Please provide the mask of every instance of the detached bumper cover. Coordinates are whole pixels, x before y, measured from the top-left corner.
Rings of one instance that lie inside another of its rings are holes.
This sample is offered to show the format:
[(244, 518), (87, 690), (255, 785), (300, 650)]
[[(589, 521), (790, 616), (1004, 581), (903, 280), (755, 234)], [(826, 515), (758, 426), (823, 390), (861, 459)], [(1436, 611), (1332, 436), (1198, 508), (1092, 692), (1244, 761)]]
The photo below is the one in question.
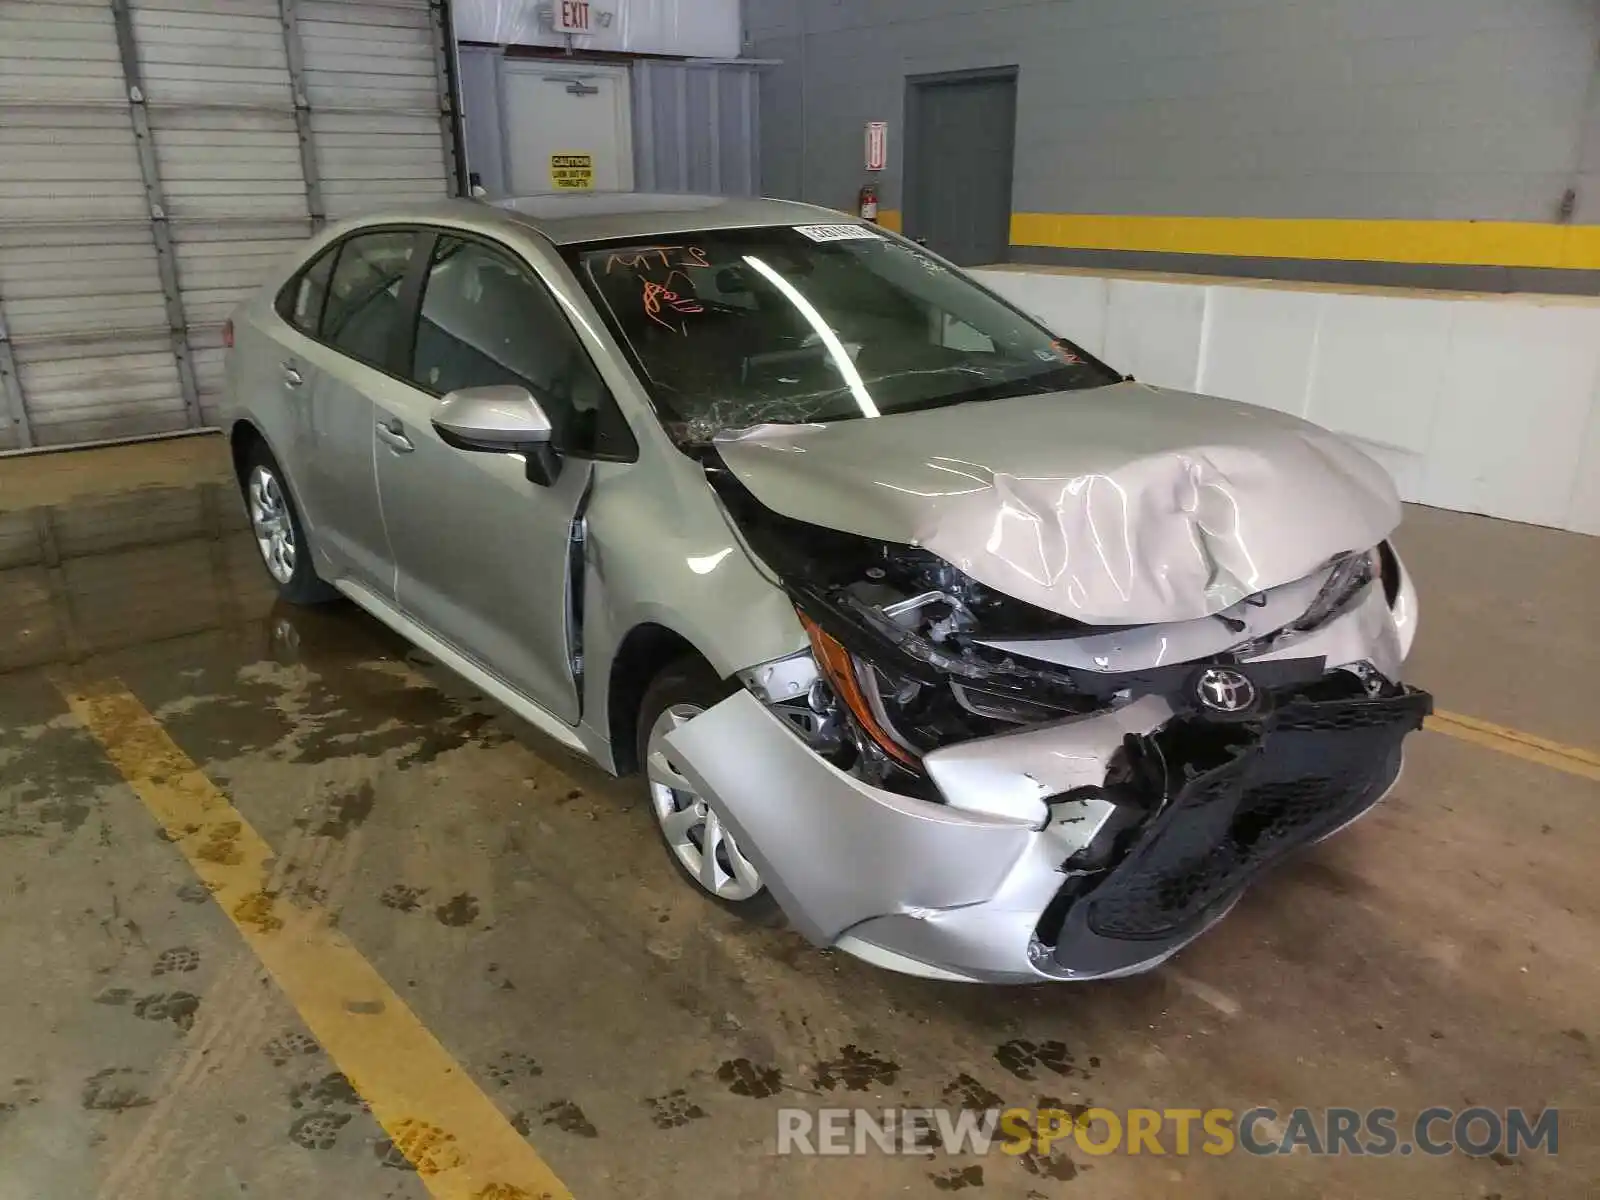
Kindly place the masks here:
[[(1294, 699), (1273, 713), (1256, 733), (1225, 748), (1226, 761), (1193, 775), (1176, 790), (1124, 859), (1091, 887), (1069, 879), (1061, 899), (1071, 901), (1054, 939), (1053, 960), (1060, 969), (1075, 976), (1119, 973), (1185, 944), (1222, 915), (1254, 877), (1294, 848), (1319, 840), (1361, 815), (1384, 795), (1400, 771), (1403, 738), (1421, 725), (1432, 706), (1428, 694), (1408, 688), (1397, 695), (1382, 698)], [(1169, 782), (1183, 743), (1205, 733), (1196, 721), (1182, 720), (1134, 742), (1135, 754), (1168, 763)], [(1147, 799), (1159, 805), (1159, 791)]]
[[(1325, 837), (1378, 802), (1399, 774), (1401, 743), (1432, 707), (1427, 694), (1407, 689), (1370, 699), (1340, 665), (1364, 662), (1394, 680), (1403, 654), (1401, 633), (1380, 589), (1373, 587), (1358, 605), (1323, 629), (1241, 664), (1281, 702), (1249, 724), (1215, 725), (1187, 713), (1180, 697), (1150, 694), (1118, 709), (940, 749), (924, 762), (946, 803), (916, 799), (871, 786), (820, 759), (753, 695), (743, 690), (668, 735), (684, 773), (719, 810), (796, 929), (820, 945), (833, 945), (893, 968), (944, 978), (1005, 982), (1113, 976), (1149, 969), (1218, 920), (1254, 878), (1295, 848)], [(1160, 774), (1136, 773), (1131, 794), (1099, 790), (1122, 757), (1161, 764)], [(1133, 841), (1090, 870), (1073, 856), (1120, 829)], [(1314, 656), (1348, 689), (1307, 684), (1299, 666)], [(1274, 663), (1302, 681), (1268, 679)]]

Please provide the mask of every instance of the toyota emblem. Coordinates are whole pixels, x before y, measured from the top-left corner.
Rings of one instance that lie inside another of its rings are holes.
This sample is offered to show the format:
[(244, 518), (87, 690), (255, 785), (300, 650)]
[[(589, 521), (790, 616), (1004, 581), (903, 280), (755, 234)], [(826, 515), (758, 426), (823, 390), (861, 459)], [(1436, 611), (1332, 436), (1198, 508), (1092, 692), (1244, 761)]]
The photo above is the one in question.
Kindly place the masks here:
[(1196, 684), (1196, 693), (1199, 700), (1205, 707), (1222, 713), (1235, 714), (1251, 709), (1257, 702), (1257, 689), (1248, 676), (1241, 672), (1230, 668), (1211, 667), (1201, 673)]

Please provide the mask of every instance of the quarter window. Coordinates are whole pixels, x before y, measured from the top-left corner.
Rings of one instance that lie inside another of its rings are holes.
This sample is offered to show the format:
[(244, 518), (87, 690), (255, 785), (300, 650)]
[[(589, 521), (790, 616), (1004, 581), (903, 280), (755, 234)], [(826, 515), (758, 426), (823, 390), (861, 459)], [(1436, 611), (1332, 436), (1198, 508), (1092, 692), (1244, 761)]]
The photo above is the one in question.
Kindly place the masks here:
[(410, 377), (416, 384), (437, 396), (466, 387), (501, 385), (525, 386), (538, 400), (553, 423), (559, 448), (582, 453), (594, 447), (598, 422), (609, 397), (594, 365), (544, 284), (509, 255), (471, 240), (443, 235), (436, 245), (422, 299)]
[(320, 328), (322, 339), (337, 349), (369, 363), (388, 369), (405, 338), (407, 321), (401, 301), (401, 293), (415, 247), (415, 234), (407, 231), (382, 231), (353, 236), (345, 241), (333, 272)]
[(279, 298), (278, 309), (280, 315), (302, 333), (316, 337), (334, 265), (339, 247), (335, 245), (324, 252), (294, 279)]

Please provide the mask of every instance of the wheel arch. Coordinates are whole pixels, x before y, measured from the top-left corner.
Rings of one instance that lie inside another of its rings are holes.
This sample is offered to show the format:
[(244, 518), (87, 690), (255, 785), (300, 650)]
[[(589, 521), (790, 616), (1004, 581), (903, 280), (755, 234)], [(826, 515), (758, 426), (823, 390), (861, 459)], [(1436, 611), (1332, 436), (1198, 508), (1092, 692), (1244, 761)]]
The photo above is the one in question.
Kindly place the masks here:
[(667, 666), (685, 657), (697, 657), (713, 670), (710, 659), (687, 638), (665, 625), (649, 621), (635, 625), (622, 639), (612, 659), (607, 679), (606, 726), (615, 773), (628, 776), (638, 770), (637, 735), (641, 704), (651, 683)]
[(286, 487), (304, 525), (310, 533), (317, 529), (316, 517), (309, 510), (289, 466), (257, 422), (249, 416), (241, 416), (234, 421), (228, 431), (231, 459), (236, 478), (242, 490), (245, 483), (245, 473), (250, 454), (258, 447), (264, 448), (277, 466), (277, 473), (282, 484)]
[(229, 440), (231, 459), (236, 478), (242, 483), (250, 452), (256, 445), (266, 445), (270, 453), (271, 447), (264, 435), (252, 420), (246, 418), (240, 418), (235, 420), (229, 430)]

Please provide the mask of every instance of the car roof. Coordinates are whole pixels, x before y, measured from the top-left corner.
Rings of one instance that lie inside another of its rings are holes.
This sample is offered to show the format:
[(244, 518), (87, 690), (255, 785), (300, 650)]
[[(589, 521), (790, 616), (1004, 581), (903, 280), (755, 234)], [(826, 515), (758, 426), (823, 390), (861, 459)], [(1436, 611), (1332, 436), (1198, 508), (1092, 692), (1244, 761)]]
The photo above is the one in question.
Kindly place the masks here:
[(690, 194), (595, 191), (591, 192), (533, 195), (492, 201), (456, 200), (417, 211), (416, 216), (445, 215), (456, 221), (482, 224), (488, 229), (509, 223), (531, 228), (556, 245), (707, 230), (857, 220), (853, 217), (818, 206), (782, 200)]
[(593, 192), (534, 195), (497, 201), (493, 205), (531, 226), (552, 242), (560, 244), (711, 229), (749, 227), (838, 220), (840, 214), (822, 207), (782, 200), (690, 194), (626, 192)]

